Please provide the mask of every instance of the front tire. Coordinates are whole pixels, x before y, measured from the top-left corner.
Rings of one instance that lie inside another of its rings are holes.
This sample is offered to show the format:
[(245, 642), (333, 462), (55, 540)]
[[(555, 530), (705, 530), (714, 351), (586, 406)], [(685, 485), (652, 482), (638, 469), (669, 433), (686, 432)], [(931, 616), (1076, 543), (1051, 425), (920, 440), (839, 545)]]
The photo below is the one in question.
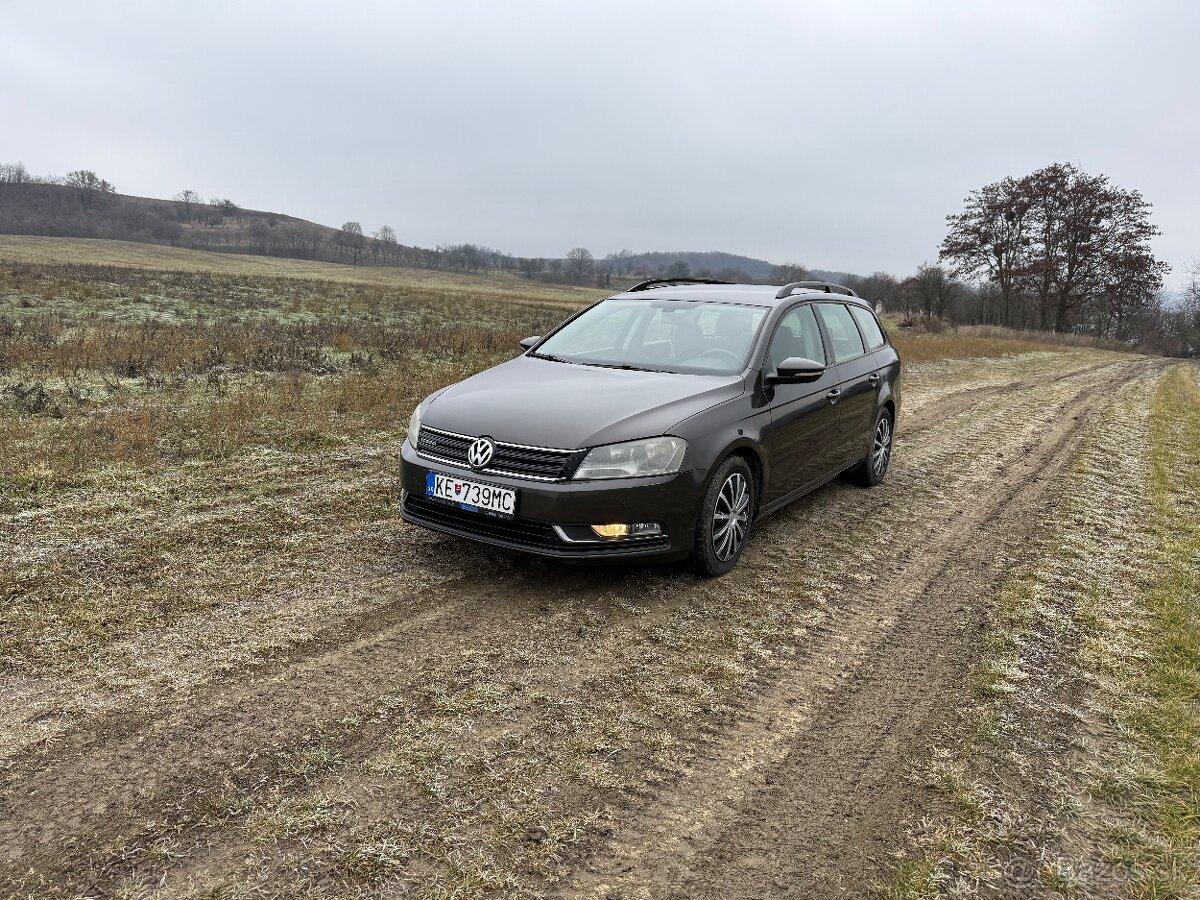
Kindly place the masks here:
[(748, 538), (756, 506), (755, 485), (753, 475), (747, 462), (741, 456), (732, 456), (724, 460), (711, 480), (699, 512), (693, 558), (696, 571), (707, 578), (726, 574), (737, 565)]
[(877, 414), (872, 434), (870, 448), (866, 457), (860, 465), (851, 472), (851, 480), (864, 487), (874, 487), (885, 479), (892, 454), (894, 435), (894, 422), (889, 409), (885, 407)]

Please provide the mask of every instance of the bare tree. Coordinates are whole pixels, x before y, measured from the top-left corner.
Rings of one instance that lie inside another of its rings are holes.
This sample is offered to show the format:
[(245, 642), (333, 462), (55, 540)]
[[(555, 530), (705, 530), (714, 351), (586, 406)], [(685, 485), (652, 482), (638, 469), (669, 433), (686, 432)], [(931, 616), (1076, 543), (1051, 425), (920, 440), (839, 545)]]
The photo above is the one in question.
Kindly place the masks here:
[(1180, 298), (1179, 321), (1178, 328), (1183, 354), (1195, 357), (1200, 356), (1200, 259), (1193, 259), (1188, 268), (1188, 279)]
[(578, 247), (569, 251), (566, 258), (567, 262), (567, 273), (571, 280), (582, 284), (593, 272), (595, 263), (594, 258), (590, 251), (582, 247)]
[(531, 279), (542, 272), (545, 267), (545, 260), (541, 258), (522, 258), (518, 260), (518, 268), (526, 278)]
[(394, 261), (397, 247), (397, 236), (395, 230), (388, 225), (384, 224), (373, 235), (374, 241), (386, 261), (390, 256)]
[(363, 231), (361, 224), (355, 221), (348, 221), (340, 229), (341, 244), (352, 253), (354, 266), (358, 264), (364, 244)]
[(955, 301), (961, 293), (961, 286), (943, 266), (926, 263), (918, 267), (917, 273), (910, 285), (914, 298), (927, 317), (943, 317), (950, 312)]
[(631, 250), (623, 249), (615, 253), (611, 253), (606, 256), (606, 260), (609, 264), (609, 270), (619, 275), (625, 275), (629, 270), (632, 263), (632, 259), (635, 255)]
[(808, 280), (812, 278), (810, 271), (802, 265), (792, 262), (789, 262), (772, 267), (769, 277), (769, 282), (777, 284), (786, 284), (798, 281)]
[(189, 189), (185, 189), (176, 194), (172, 199), (177, 203), (181, 204), (184, 218), (190, 221), (196, 208), (203, 202), (201, 197), (196, 191)]
[(106, 180), (98, 177), (94, 171), (88, 170), (77, 170), (68, 173), (64, 181), (70, 187), (74, 189), (83, 209), (87, 210), (93, 208), (97, 201), (106, 199), (116, 193), (114, 186)]
[(28, 183), (31, 179), (30, 174), (22, 162), (0, 164), (0, 184), (21, 185)]
[(885, 310), (891, 309), (898, 299), (898, 281), (895, 276), (883, 271), (878, 271), (854, 284), (850, 285), (863, 297), (875, 303), (877, 307)]

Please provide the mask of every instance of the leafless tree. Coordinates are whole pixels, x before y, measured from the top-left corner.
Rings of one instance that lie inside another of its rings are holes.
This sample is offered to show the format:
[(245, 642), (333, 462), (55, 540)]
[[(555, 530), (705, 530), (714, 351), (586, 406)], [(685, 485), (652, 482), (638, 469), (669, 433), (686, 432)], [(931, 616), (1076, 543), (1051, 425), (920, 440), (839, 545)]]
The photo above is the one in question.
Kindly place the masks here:
[(347, 221), (340, 229), (341, 244), (352, 254), (354, 266), (358, 264), (364, 244), (363, 231), (361, 224), (356, 221)]
[(898, 295), (898, 281), (896, 277), (887, 272), (877, 271), (853, 284), (848, 285), (863, 297), (886, 310), (891, 309), (896, 303)]
[(203, 202), (201, 197), (196, 191), (189, 189), (185, 189), (176, 194), (172, 199), (181, 205), (184, 219), (191, 221), (196, 208)]
[(68, 173), (65, 180), (67, 185), (75, 190), (78, 199), (83, 209), (87, 210), (92, 209), (98, 201), (106, 199), (116, 193), (114, 186), (106, 180), (98, 177), (94, 171), (88, 170), (78, 170)]
[(798, 281), (810, 280), (812, 276), (809, 270), (802, 265), (792, 262), (774, 266), (771, 271), (769, 277), (770, 282), (776, 284), (786, 284)]
[(943, 266), (926, 263), (918, 267), (917, 273), (910, 285), (915, 300), (927, 317), (942, 317), (951, 311), (954, 303), (961, 293), (961, 286)]
[(542, 272), (545, 267), (545, 260), (541, 258), (522, 258), (518, 260), (518, 268), (526, 278), (531, 279)]
[(381, 255), (386, 262), (390, 257), (394, 259), (397, 245), (397, 239), (396, 232), (389, 226), (384, 224), (373, 234), (372, 249), (373, 256), (377, 257)]
[(608, 270), (622, 276), (627, 273), (631, 265), (631, 259), (635, 255), (631, 250), (623, 249), (615, 253), (608, 254), (605, 259), (608, 264)]
[(582, 284), (593, 272), (595, 263), (593, 255), (587, 248), (578, 247), (569, 251), (566, 258), (567, 262), (567, 273), (571, 280)]
[(31, 178), (29, 173), (24, 164), (20, 162), (12, 163), (0, 164), (0, 184), (19, 185), (23, 185), (30, 182)]

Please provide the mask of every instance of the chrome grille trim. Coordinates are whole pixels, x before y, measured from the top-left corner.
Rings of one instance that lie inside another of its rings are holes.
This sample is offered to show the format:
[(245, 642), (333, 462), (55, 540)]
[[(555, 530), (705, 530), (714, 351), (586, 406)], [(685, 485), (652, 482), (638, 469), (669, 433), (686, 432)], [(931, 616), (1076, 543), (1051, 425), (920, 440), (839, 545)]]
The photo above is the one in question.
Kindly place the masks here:
[[(545, 448), (499, 441), (495, 441), (496, 452), (493, 458), (496, 464), (477, 470), (470, 467), (466, 459), (466, 447), (478, 437), (422, 426), (417, 437), (416, 447), (418, 455), (424, 459), (456, 467), (475, 474), (500, 476), (535, 481), (551, 482), (568, 480), (574, 469), (586, 454), (586, 450), (570, 450), (558, 448)], [(457, 453), (457, 448), (437, 448), (438, 437), (462, 443), (462, 459), (444, 455), (446, 451)], [(520, 471), (506, 467), (503, 457), (506, 452), (510, 454), (509, 464), (513, 466), (530, 467), (534, 471)], [(553, 474), (544, 474), (553, 469), (558, 470)], [(443, 453), (433, 452), (440, 449)]]

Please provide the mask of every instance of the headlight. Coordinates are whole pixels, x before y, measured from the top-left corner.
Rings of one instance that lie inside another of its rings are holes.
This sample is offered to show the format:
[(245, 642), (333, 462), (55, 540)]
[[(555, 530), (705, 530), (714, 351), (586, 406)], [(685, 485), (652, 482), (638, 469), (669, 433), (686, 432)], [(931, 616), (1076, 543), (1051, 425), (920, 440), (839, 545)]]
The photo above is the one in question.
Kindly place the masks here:
[(411, 446), (415, 449), (417, 444), (420, 426), (422, 404), (418, 404), (412, 413), (408, 425), (406, 439)]
[(574, 474), (575, 479), (619, 478), (668, 474), (676, 472), (680, 469), (686, 452), (686, 441), (676, 437), (658, 437), (594, 448), (586, 456)]

